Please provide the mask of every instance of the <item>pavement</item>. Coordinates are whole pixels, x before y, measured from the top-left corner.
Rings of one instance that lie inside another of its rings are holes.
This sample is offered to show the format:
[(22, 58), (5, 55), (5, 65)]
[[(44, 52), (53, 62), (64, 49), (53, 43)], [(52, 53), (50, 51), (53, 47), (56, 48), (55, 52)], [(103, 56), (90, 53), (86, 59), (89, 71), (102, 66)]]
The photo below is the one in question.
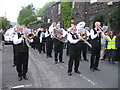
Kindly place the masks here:
[[(31, 49), (30, 48), (29, 59), (29, 67), (27, 75), (29, 79), (30, 80), (26, 80), (18, 81), (17, 78), (17, 73), (15, 69), (15, 67), (12, 67), (13, 63), (13, 58), (12, 47), (11, 45), (7, 45), (3, 48), (2, 57), (3, 55), (2, 62), (2, 86), (3, 90), (8, 90), (14, 88), (118, 88), (118, 64), (110, 64), (106, 61), (108, 60), (102, 61), (101, 59), (99, 68), (102, 70), (100, 71), (91, 72), (89, 69), (89, 61), (82, 61), (80, 64), (79, 71), (80, 69), (81, 73), (80, 75), (73, 72), (72, 75), (73, 76), (68, 76), (67, 73), (67, 66), (69, 58), (65, 55), (66, 49), (64, 49), (63, 57), (64, 63), (60, 63), (56, 64), (54, 62), (54, 57), (52, 58), (46, 58), (46, 54), (43, 53), (39, 54), (37, 50)], [(90, 54), (87, 54), (88, 59), (90, 59)]]

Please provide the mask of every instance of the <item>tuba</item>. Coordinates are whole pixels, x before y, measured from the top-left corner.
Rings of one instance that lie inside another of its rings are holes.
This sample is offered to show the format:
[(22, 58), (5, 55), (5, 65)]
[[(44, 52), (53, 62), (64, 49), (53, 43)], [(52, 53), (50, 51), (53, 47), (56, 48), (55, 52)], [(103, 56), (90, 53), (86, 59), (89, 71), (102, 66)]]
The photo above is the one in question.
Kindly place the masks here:
[(64, 43), (65, 43), (69, 40), (67, 40), (67, 36), (60, 38), (59, 37), (63, 35), (63, 33), (67, 32), (65, 30), (61, 28), (62, 29), (58, 29), (54, 28), (53, 30), (54, 38), (55, 38), (60, 41)]
[[(54, 21), (49, 27), (49, 32), (52, 33), (53, 37), (58, 40), (64, 43), (67, 42), (67, 36), (60, 38), (59, 37), (63, 35), (63, 34), (67, 32), (65, 30), (61, 28), (59, 30), (56, 26), (56, 23)], [(58, 22), (58, 24), (59, 24), (59, 23)]]

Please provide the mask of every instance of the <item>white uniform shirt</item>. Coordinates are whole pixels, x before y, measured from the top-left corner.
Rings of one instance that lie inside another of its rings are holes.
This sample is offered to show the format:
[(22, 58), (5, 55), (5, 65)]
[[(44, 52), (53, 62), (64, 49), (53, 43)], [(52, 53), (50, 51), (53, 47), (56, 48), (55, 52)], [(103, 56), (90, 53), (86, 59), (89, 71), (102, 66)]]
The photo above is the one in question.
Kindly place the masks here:
[[(69, 42), (74, 44), (78, 42), (77, 38), (76, 40), (71, 37), (73, 36), (69, 33), (67, 37), (67, 39)], [(78, 39), (80, 37), (78, 34)], [(72, 32), (72, 34), (73, 34), (73, 33)]]
[[(22, 43), (22, 40), (24, 43), (24, 39), (22, 37), (18, 38), (18, 34), (16, 33), (13, 39), (13, 43), (16, 45)], [(28, 40), (31, 44), (33, 41), (33, 39), (28, 39)]]

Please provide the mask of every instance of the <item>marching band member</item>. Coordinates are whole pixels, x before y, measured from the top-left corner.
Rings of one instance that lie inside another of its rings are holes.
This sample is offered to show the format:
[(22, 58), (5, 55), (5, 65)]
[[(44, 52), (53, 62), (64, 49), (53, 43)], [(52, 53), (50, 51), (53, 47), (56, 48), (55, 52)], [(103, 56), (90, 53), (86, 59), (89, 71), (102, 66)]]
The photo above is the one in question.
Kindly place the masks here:
[(42, 34), (41, 36), (42, 31), (41, 28), (39, 28), (37, 34), (37, 39), (38, 43), (37, 48), (39, 52), (40, 55), (42, 48), (41, 42), (42, 40)]
[[(59, 62), (64, 63), (63, 60), (62, 55), (63, 57), (63, 49), (64, 43), (60, 41), (55, 38), (54, 39), (53, 41), (54, 45), (54, 50), (55, 64), (59, 63), (58, 62), (58, 53), (59, 55)], [(58, 30), (62, 31), (60, 30), (62, 30), (63, 34), (63, 36), (62, 34), (59, 38), (65, 37), (66, 34), (63, 32), (63, 29), (60, 28), (60, 24), (57, 24), (55, 29)]]
[[(16, 59), (15, 53), (16, 55), (15, 46), (17, 46), (13, 43), (12, 42), (13, 46), (13, 67), (17, 66), (16, 65), (16, 60), (15, 57)], [(15, 28), (15, 31), (12, 35), (12, 39), (13, 39), (16, 33), (17, 33), (18, 28), (19, 27)], [(12, 40), (12, 41), (13, 41), (14, 40)]]
[[(86, 54), (87, 56), (87, 44), (82, 40), (79, 42), (80, 46), (80, 60), (82, 61), (81, 57), (81, 53), (84, 59), (84, 61), (88, 61)], [(80, 29), (78, 29), (78, 34), (79, 32), (85, 35), (86, 33), (86, 29), (84, 28), (85, 26), (85, 22), (81, 22), (79, 23)], [(85, 39), (87, 36), (86, 34)]]
[(45, 41), (46, 43), (45, 32), (46, 32), (44, 28), (41, 28), (40, 40), (41, 46), (41, 52), (42, 50), (44, 54), (45, 52)]
[[(26, 42), (25, 43), (26, 34), (23, 34), (23, 29), (21, 28), (19, 28), (18, 33), (16, 33), (13, 39), (13, 43), (17, 46), (15, 46), (16, 56), (15, 54), (16, 60), (16, 69), (18, 73), (18, 80), (21, 81), (22, 80), (22, 76), (25, 80), (28, 80), (28, 77), (27, 79), (26, 74), (28, 70), (28, 64), (29, 50), (27, 49), (29, 49)], [(29, 40), (28, 38), (28, 41), (32, 43), (33, 41), (33, 39)]]
[[(67, 42), (67, 44), (66, 55), (69, 56), (69, 44), (71, 43)], [(72, 27), (71, 27), (67, 29), (67, 33), (68, 31), (67, 36), (71, 31)]]
[[(67, 38), (69, 42), (69, 58), (68, 67), (68, 71), (67, 72), (70, 77), (72, 74), (73, 61), (75, 64), (74, 65), (74, 71), (79, 74), (80, 74), (80, 71), (78, 69), (79, 65), (79, 61), (80, 55), (79, 46), (78, 42), (83, 39), (81, 38), (83, 37), (79, 37), (77, 34), (77, 30), (75, 26), (71, 28), (71, 32), (69, 33)], [(75, 61), (76, 62), (74, 62), (74, 61)]]
[(94, 70), (100, 71), (99, 67), (98, 69), (100, 56), (101, 46), (101, 32), (103, 31), (100, 30), (101, 24), (100, 22), (95, 22), (94, 26), (95, 24), (95, 28), (91, 29), (91, 35), (90, 35), (92, 40), (91, 41), (92, 47), (91, 51), (91, 55), (90, 68), (91, 71), (96, 71)]
[(104, 34), (102, 34), (101, 43), (101, 47), (100, 60), (105, 60), (107, 53), (106, 54), (107, 51), (105, 47), (106, 40), (108, 36), (107, 33), (105, 35), (105, 31), (106, 33), (107, 32), (108, 26), (103, 26), (102, 29), (103, 31), (104, 29)]
[(48, 59), (49, 57), (52, 58), (52, 54), (51, 56), (53, 47), (53, 41), (51, 33), (52, 34), (47, 28), (45, 33), (46, 43), (46, 55)]

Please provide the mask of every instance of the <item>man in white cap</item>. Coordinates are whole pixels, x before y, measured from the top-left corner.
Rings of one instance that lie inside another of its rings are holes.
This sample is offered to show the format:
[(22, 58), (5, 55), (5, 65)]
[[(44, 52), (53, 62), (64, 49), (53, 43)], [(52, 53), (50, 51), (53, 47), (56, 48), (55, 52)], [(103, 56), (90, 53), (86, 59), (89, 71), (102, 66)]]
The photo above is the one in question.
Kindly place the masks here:
[(101, 35), (102, 31), (100, 30), (101, 26), (101, 23), (97, 21), (98, 22), (95, 22), (94, 26), (95, 24), (95, 28), (91, 29), (91, 40), (92, 38), (91, 42), (92, 46), (91, 55), (90, 68), (91, 71), (96, 71), (94, 70), (100, 71), (99, 67), (98, 69), (100, 56), (101, 46)]
[(67, 72), (70, 77), (72, 75), (72, 71), (73, 63), (76, 63), (74, 65), (74, 69), (75, 73), (79, 74), (82, 73), (78, 70), (79, 66), (79, 60), (80, 56), (79, 58), (80, 53), (79, 48), (80, 47), (78, 43), (81, 39), (82, 41), (82, 37), (79, 37), (79, 35), (77, 35), (77, 31), (76, 27), (72, 27), (71, 30), (71, 32), (69, 33), (67, 38), (69, 42), (69, 58), (68, 67), (68, 71)]

